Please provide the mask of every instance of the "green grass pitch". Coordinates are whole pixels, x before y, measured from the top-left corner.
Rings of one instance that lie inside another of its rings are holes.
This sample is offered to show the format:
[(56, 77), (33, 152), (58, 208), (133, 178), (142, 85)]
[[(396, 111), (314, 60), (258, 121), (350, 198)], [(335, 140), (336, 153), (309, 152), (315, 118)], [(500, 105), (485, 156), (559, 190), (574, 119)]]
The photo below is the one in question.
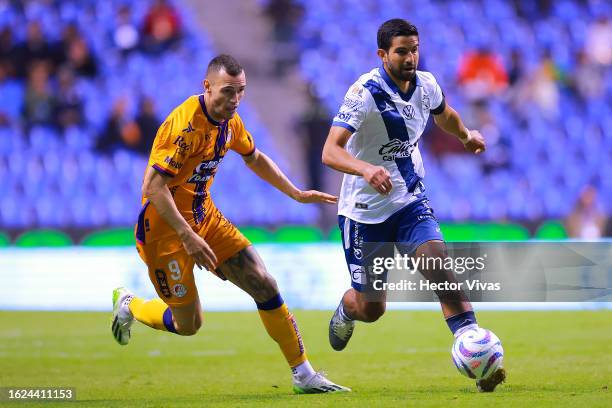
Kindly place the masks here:
[(338, 395), (292, 395), (289, 371), (275, 343), (267, 336), (254, 310), (242, 313), (206, 313), (203, 329), (194, 337), (184, 337), (158, 332), (136, 323), (129, 346), (121, 347), (115, 343), (109, 331), (109, 313), (0, 312), (0, 386), (76, 386), (77, 402), (59, 403), (0, 403), (6, 406), (82, 406), (105, 407), (237, 406), (262, 407), (320, 406), (415, 407), (439, 406), (452, 407), (487, 406), (612, 407), (612, 311), (548, 312), (478, 312), (480, 326), (492, 329), (503, 341), (508, 380), (492, 394), (478, 394), (472, 381), (460, 375), (451, 362), (450, 349), (452, 338), (438, 312), (391, 311), (375, 324), (359, 324), (346, 351), (334, 352), (327, 343), (327, 325), (331, 312), (299, 311), (295, 312), (311, 361), (316, 369), (324, 369), (331, 379), (353, 388), (353, 393)]

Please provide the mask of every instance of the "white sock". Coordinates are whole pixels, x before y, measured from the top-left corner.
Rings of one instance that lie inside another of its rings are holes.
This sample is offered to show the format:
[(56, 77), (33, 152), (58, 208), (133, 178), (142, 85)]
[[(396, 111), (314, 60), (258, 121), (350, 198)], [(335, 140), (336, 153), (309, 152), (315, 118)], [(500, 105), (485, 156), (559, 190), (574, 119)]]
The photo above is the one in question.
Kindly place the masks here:
[(353, 320), (354, 319), (349, 318), (345, 313), (343, 303), (341, 303), (339, 307), (339, 314), (342, 319), (346, 322), (349, 322)]
[(293, 379), (298, 382), (301, 382), (311, 377), (315, 372), (308, 360), (307, 360), (302, 363), (296, 366), (291, 369), (292, 371)]

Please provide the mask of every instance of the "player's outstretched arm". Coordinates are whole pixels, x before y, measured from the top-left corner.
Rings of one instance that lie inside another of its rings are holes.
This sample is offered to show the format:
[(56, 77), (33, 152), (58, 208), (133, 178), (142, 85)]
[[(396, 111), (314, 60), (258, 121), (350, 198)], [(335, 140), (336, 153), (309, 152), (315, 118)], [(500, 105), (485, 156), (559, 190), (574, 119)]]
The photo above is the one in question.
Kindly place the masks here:
[(273, 160), (259, 150), (255, 149), (254, 153), (244, 157), (244, 161), (251, 170), (261, 178), (279, 190), (295, 200), (302, 203), (326, 203), (333, 204), (337, 202), (337, 197), (332, 195), (314, 190), (302, 191), (295, 186), (280, 169)]
[(442, 113), (434, 115), (434, 121), (439, 127), (448, 133), (455, 135), (463, 144), (466, 149), (471, 152), (477, 154), (484, 152), (486, 148), (483, 136), (476, 130), (468, 130), (463, 123), (458, 113), (452, 108), (447, 103)]
[(210, 271), (214, 270), (217, 260), (214, 254), (206, 242), (197, 234), (193, 231), (187, 222), (181, 215), (174, 202), (170, 191), (167, 185), (172, 178), (163, 175), (151, 167), (148, 167), (145, 176), (142, 188), (143, 195), (153, 204), (160, 215), (177, 233), (183, 244), (188, 254), (192, 256), (200, 269), (204, 266)]
[(370, 185), (381, 194), (389, 194), (392, 188), (392, 185), (389, 172), (383, 166), (376, 166), (356, 158), (349, 153), (345, 148), (346, 144), (351, 136), (351, 132), (343, 127), (339, 126), (332, 126), (323, 149), (322, 156), (322, 163), (338, 171), (345, 173), (359, 176), (363, 176)]

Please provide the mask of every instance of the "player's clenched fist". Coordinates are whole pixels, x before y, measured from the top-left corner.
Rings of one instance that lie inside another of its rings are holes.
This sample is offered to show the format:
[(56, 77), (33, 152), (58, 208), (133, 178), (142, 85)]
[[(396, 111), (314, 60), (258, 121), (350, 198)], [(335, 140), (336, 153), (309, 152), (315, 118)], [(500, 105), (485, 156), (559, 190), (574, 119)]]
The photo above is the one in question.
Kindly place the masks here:
[(363, 176), (368, 183), (377, 191), (382, 194), (389, 194), (392, 189), (392, 185), (390, 177), (390, 174), (387, 169), (381, 166), (375, 166), (371, 165), (366, 167), (362, 172)]
[(200, 269), (203, 267), (210, 271), (214, 270), (217, 263), (217, 260), (215, 255), (208, 244), (206, 243), (204, 239), (194, 232), (192, 232), (180, 237), (187, 253), (194, 258), (196, 264)]
[(465, 148), (469, 151), (476, 154), (483, 153), (486, 149), (486, 147), (484, 139), (480, 132), (476, 130), (470, 130), (469, 133), (470, 136), (463, 142)]

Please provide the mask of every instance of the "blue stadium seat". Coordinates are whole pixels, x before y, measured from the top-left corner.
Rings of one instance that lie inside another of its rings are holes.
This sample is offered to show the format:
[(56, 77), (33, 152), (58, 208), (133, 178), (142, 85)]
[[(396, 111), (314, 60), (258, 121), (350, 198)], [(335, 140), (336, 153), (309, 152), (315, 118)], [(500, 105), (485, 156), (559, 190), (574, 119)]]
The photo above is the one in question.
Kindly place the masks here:
[[(612, 15), (609, 2), (585, 3), (567, 0), (552, 3), (552, 17), (545, 16), (535, 2), (507, 2), (500, 0), (457, 2), (450, 7), (444, 2), (423, 1), (416, 8), (402, 2), (383, 1), (380, 7), (368, 8), (346, 0), (299, 0), (305, 11), (304, 21), (299, 27), (300, 44), (303, 52), (299, 67), (303, 75), (312, 82), (331, 114), (335, 113), (348, 87), (358, 76), (378, 64), (377, 60), (354, 59), (354, 56), (372, 54), (377, 25), (389, 17), (406, 16), (419, 27), (422, 39), (422, 61), (427, 69), (434, 72), (445, 91), (448, 100), (461, 112), (466, 106), (456, 80), (457, 66), (463, 51), (487, 43), (508, 63), (512, 50), (517, 49), (528, 72), (539, 66), (545, 51), (550, 46), (554, 60), (563, 70), (574, 69), (576, 52), (583, 46), (588, 25), (599, 15)], [(566, 86), (560, 86), (559, 121), (546, 119), (534, 103), (525, 103), (515, 109), (503, 98), (490, 100), (490, 111), (500, 131), (507, 139), (511, 173), (494, 169), (486, 182), (480, 160), (472, 161), (466, 155), (459, 158), (426, 158), (428, 192), (439, 217), (455, 219), (469, 213), (479, 219), (488, 219), (506, 213), (513, 218), (530, 220), (539, 217), (566, 216), (580, 191), (580, 187), (594, 179), (601, 189), (600, 198), (602, 202), (612, 202), (608, 183), (598, 179), (603, 164), (612, 160), (606, 153), (612, 149), (612, 70), (607, 69), (604, 85), (606, 100), (585, 104)], [(360, 27), (359, 41), (346, 42), (347, 36), (353, 38), (349, 27)], [(458, 195), (460, 204), (469, 206), (471, 211), (455, 210)], [(345, 10), (342, 26), (337, 24), (337, 10)], [(525, 15), (519, 15), (512, 4), (520, 5)], [(524, 46), (525, 38), (533, 39), (529, 48)], [(601, 127), (601, 137), (596, 136), (596, 127)], [(559, 182), (551, 181), (552, 173)], [(347, 50), (348, 58), (340, 50)]]

